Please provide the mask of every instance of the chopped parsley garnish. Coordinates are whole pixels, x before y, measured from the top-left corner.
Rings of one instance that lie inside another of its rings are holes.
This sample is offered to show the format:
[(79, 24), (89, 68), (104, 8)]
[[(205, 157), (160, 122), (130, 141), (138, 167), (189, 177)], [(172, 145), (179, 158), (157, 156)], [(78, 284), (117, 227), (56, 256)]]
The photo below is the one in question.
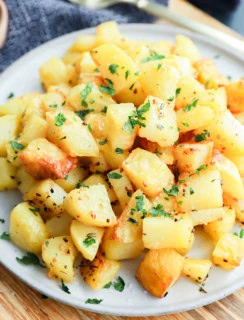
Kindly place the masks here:
[(58, 126), (58, 127), (63, 125), (67, 119), (65, 118), (64, 114), (60, 112), (61, 113), (58, 113), (55, 117), (55, 125)]
[(99, 73), (99, 69), (97, 67), (96, 69), (95, 67), (94, 72)]
[(8, 99), (10, 99), (14, 97), (14, 93), (12, 92), (10, 92), (7, 98)]
[(162, 64), (158, 64), (157, 69), (158, 71), (162, 66)]
[(109, 282), (103, 287), (107, 289), (111, 287), (112, 285), (112, 281)]
[(89, 298), (84, 302), (87, 304), (100, 304), (103, 300), (104, 299), (100, 299), (92, 298), (94, 299)]
[(147, 212), (144, 208), (144, 196), (142, 195), (138, 196), (135, 197), (136, 201), (136, 205), (134, 209), (133, 207), (130, 212), (131, 216), (132, 215), (136, 212), (141, 212), (142, 214), (141, 219), (144, 219), (146, 216)]
[(59, 106), (56, 104), (50, 104), (49, 107), (52, 108), (57, 108)]
[(203, 287), (200, 287), (199, 290), (201, 292), (206, 293), (208, 292), (204, 290)]
[(111, 172), (107, 174), (108, 178), (113, 179), (118, 179), (122, 178), (122, 175), (116, 172)]
[(136, 225), (138, 225), (138, 222), (134, 219), (130, 217), (126, 220)]
[(86, 238), (87, 239), (83, 240), (83, 244), (87, 247), (91, 246), (92, 244), (96, 243), (96, 242), (95, 238), (96, 234), (90, 233), (88, 233)]
[(173, 185), (171, 189), (169, 190), (165, 190), (167, 189), (163, 188), (164, 193), (168, 195), (168, 196), (172, 196), (177, 197), (179, 192), (179, 187), (177, 185)]
[(38, 208), (30, 208), (28, 209), (36, 215), (36, 213), (39, 213), (40, 211), (40, 209)]
[(151, 61), (160, 60), (165, 58), (165, 56), (163, 55), (158, 54), (154, 51), (151, 51), (150, 49), (150, 56), (143, 59), (142, 60), (141, 62), (144, 63)]
[(106, 114), (107, 112), (107, 108), (109, 107), (105, 106), (104, 107), (101, 111), (101, 112)]
[(138, 71), (134, 73), (135, 76), (139, 76), (140, 74), (140, 72)]
[(64, 180), (67, 180), (68, 178), (68, 173), (64, 178)]
[(82, 187), (88, 188), (90, 187), (86, 185), (81, 182), (80, 182), (76, 184), (76, 189), (78, 189)]
[(94, 111), (94, 109), (85, 109), (87, 110), (83, 110), (75, 111), (75, 114), (79, 116), (82, 120), (84, 120), (86, 115)]
[(239, 234), (236, 232), (235, 232), (232, 234), (242, 239), (244, 238), (244, 229), (241, 229), (239, 233)]
[(199, 174), (200, 171), (208, 169), (207, 168), (207, 166), (206, 165), (203, 165), (199, 166), (199, 168), (194, 171), (196, 172), (194, 173)]
[(157, 204), (157, 206), (150, 209), (149, 212), (150, 213), (152, 217), (163, 216), (171, 218), (172, 216), (172, 215), (168, 213), (164, 210), (163, 211), (163, 206), (161, 204)]
[(161, 152), (156, 148), (154, 152), (152, 152), (158, 155), (162, 155), (162, 152)]
[(120, 66), (117, 64), (111, 64), (109, 67), (109, 72), (110, 70), (111, 74), (114, 74), (118, 75), (117, 68)]
[(117, 282), (116, 280), (113, 284), (113, 286), (115, 289), (116, 290), (120, 292), (122, 292), (124, 290), (125, 284), (124, 279), (123, 281), (122, 277), (119, 276), (117, 280)]
[(30, 265), (37, 265), (43, 268), (45, 268), (45, 266), (40, 262), (38, 257), (34, 254), (29, 252), (27, 252), (27, 255), (22, 257), (23, 258), (20, 258), (16, 257), (17, 262), (21, 263), (19, 264)]
[(120, 148), (116, 148), (115, 151), (116, 154), (123, 154), (124, 150)]
[(174, 96), (171, 97), (167, 99), (169, 102), (175, 101), (174, 100)]
[(190, 195), (194, 194), (194, 190), (191, 188), (189, 189)]
[(125, 78), (127, 81), (129, 74), (130, 76), (130, 71), (128, 70), (126, 70), (125, 74)]
[(68, 294), (72, 294), (71, 293), (69, 289), (68, 286), (65, 285), (63, 280), (61, 280), (61, 289)]
[(131, 134), (132, 134), (134, 128), (138, 125), (141, 127), (145, 127), (146, 125), (140, 120), (145, 120), (145, 117), (143, 117), (143, 114), (147, 112), (150, 108), (150, 101), (148, 100), (143, 106), (136, 110), (132, 112), (132, 115), (128, 117), (128, 119), (125, 123), (123, 129), (125, 131)]
[(180, 86), (179, 88), (176, 89), (176, 96), (178, 96), (180, 94), (181, 90)]
[(14, 151), (21, 150), (25, 149), (24, 148), (24, 145), (15, 141), (10, 141), (10, 145), (11, 145)]
[(0, 223), (4, 223), (5, 221), (5, 220), (0, 218)]
[(179, 183), (185, 183), (185, 180), (178, 180)]
[(104, 141), (100, 141), (99, 144), (101, 145), (105, 145), (108, 141), (107, 137)]
[(132, 90), (135, 84), (136, 83), (132, 84), (129, 88), (129, 90)]
[(4, 231), (0, 237), (0, 239), (5, 240), (10, 240), (10, 237), (8, 233), (5, 232)]
[(196, 142), (200, 142), (208, 139), (206, 138), (209, 137), (210, 137), (210, 133), (209, 131), (205, 129), (201, 134), (197, 134), (194, 139)]
[(100, 87), (99, 87), (101, 92), (108, 94), (112, 96), (115, 95), (115, 91), (113, 87), (113, 83), (110, 79), (106, 78), (105, 79), (107, 82), (107, 86), (105, 85), (100, 85)]
[(182, 125), (186, 127), (189, 127), (189, 124), (185, 122), (182, 122)]
[(90, 82), (88, 82), (84, 89), (80, 92), (81, 105), (84, 107), (88, 107), (87, 99), (89, 94), (91, 93), (92, 89), (92, 83)]
[(89, 131), (92, 132), (92, 129), (90, 124), (87, 125)]
[(191, 109), (196, 107), (199, 99), (194, 99), (193, 102), (185, 106), (187, 107), (183, 108), (184, 113), (185, 112), (187, 112), (191, 111)]

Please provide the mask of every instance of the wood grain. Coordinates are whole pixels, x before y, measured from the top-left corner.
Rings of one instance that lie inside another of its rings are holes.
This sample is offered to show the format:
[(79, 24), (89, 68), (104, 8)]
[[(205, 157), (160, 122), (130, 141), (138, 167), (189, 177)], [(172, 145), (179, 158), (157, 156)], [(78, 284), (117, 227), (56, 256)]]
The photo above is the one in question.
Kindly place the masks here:
[[(244, 320), (244, 288), (235, 293), (219, 301), (198, 309), (175, 314), (155, 317), (119, 317), (106, 315), (102, 315), (74, 308), (55, 301), (49, 298), (43, 300), (42, 295), (26, 285), (0, 265), (0, 320)], [(170, 6), (173, 10), (182, 14), (196, 19), (239, 38), (243, 38), (230, 29), (191, 5), (182, 0), (170, 0)]]

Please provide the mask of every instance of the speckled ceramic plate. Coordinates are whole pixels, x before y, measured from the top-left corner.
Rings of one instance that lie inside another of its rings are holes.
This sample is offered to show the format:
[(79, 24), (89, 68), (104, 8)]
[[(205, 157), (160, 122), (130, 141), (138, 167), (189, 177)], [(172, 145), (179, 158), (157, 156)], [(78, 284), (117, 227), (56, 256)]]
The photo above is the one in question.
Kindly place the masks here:
[[(244, 286), (244, 265), (231, 272), (226, 271), (213, 267), (204, 288), (207, 293), (199, 292), (199, 286), (184, 278), (180, 279), (165, 298), (161, 299), (154, 298), (139, 285), (135, 279), (135, 272), (140, 259), (123, 262), (119, 274), (125, 281), (125, 288), (123, 292), (116, 291), (112, 288), (93, 291), (84, 283), (78, 274), (74, 283), (69, 285), (70, 295), (60, 289), (60, 284), (53, 280), (49, 280), (46, 275), (46, 270), (36, 266), (23, 266), (16, 261), (16, 257), (21, 257), (25, 253), (8, 241), (0, 240), (0, 260), (4, 266), (32, 287), (46, 295), (67, 304), (80, 308), (96, 312), (118, 315), (137, 316), (155, 315), (179, 312), (185, 310), (193, 309), (220, 299)], [(94, 28), (81, 31), (69, 34), (51, 41), (30, 52), (21, 58), (5, 71), (0, 77), (0, 104), (5, 101), (11, 91), (17, 96), (29, 92), (41, 91), (38, 72), (39, 67), (48, 59), (53, 56), (62, 56), (66, 50), (77, 37), (82, 34), (94, 34)], [(131, 24), (120, 26), (122, 34), (133, 39), (145, 39), (155, 41), (163, 39), (174, 39), (175, 35), (181, 33), (190, 36), (201, 51), (202, 56), (209, 56), (215, 59), (218, 67), (224, 74), (236, 78), (243, 76), (243, 59), (226, 47), (204, 37), (173, 27), (159, 25)], [(5, 223), (0, 223), (0, 234), (9, 229), (9, 213), (15, 204), (21, 201), (19, 193), (14, 191), (0, 193), (0, 218), (5, 219)], [(190, 257), (209, 258), (213, 247), (211, 242), (203, 233), (199, 232), (194, 246), (189, 255)], [(85, 300), (89, 298), (104, 299), (99, 305), (85, 304)]]

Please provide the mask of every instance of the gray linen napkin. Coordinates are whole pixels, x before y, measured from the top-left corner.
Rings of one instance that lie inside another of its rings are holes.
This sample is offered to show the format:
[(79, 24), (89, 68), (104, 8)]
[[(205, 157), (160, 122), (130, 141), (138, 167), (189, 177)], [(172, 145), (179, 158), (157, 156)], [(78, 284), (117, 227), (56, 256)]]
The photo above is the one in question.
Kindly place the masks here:
[[(0, 72), (25, 53), (32, 49), (49, 40), (64, 34), (77, 30), (95, 26), (102, 22), (110, 20), (114, 20), (120, 23), (138, 23), (153, 22), (154, 17), (138, 9), (134, 6), (126, 4), (118, 4), (106, 9), (97, 10), (93, 10), (70, 3), (65, 0), (5, 0), (9, 11), (9, 26), (7, 40), (4, 46), (0, 51)], [(157, 2), (166, 5), (168, 0), (157, 0)]]

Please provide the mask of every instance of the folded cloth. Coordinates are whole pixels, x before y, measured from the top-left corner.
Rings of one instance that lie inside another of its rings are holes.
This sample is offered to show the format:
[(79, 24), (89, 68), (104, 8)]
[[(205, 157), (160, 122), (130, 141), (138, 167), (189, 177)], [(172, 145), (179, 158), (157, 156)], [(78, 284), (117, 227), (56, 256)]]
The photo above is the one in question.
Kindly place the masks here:
[[(32, 49), (49, 40), (64, 34), (77, 30), (95, 26), (105, 21), (114, 20), (120, 23), (139, 23), (152, 22), (155, 18), (132, 5), (126, 4), (119, 4), (105, 9), (95, 10), (90, 9), (77, 5), (71, 3), (66, 0), (5, 0), (9, 11), (9, 26), (7, 40), (4, 46), (0, 51), (0, 72), (4, 70), (10, 64), (25, 53)], [(157, 2), (166, 5), (168, 0), (157, 0)]]

